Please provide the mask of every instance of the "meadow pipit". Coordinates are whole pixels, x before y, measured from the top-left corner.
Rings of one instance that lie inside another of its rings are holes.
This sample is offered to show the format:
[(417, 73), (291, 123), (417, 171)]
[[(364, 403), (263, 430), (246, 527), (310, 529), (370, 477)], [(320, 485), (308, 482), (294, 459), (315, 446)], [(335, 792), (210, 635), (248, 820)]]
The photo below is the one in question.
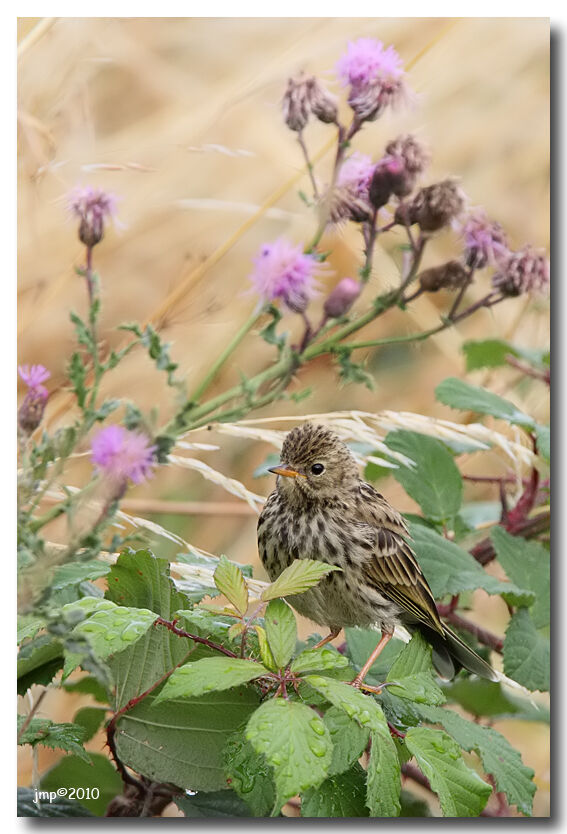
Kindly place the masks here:
[(378, 655), (392, 636), (396, 625), (403, 625), (411, 631), (419, 630), (432, 646), (434, 666), (442, 677), (450, 679), (461, 666), (489, 680), (496, 680), (495, 671), (441, 621), (431, 590), (408, 543), (409, 533), (404, 519), (373, 487), (360, 479), (356, 462), (349, 449), (334, 432), (322, 426), (307, 423), (288, 432), (283, 444), (280, 464), (269, 470), (278, 476), (275, 490), (270, 495), (258, 520), (258, 542), (261, 559), (272, 581), (296, 559), (309, 558), (339, 566), (343, 570), (330, 573), (315, 587), (302, 594), (288, 597), (290, 604), (302, 615), (319, 624), (330, 628), (330, 634), (317, 645), (322, 645), (337, 636), (342, 627), (379, 627), (383, 636), (371, 656), (352, 683), (359, 686)]

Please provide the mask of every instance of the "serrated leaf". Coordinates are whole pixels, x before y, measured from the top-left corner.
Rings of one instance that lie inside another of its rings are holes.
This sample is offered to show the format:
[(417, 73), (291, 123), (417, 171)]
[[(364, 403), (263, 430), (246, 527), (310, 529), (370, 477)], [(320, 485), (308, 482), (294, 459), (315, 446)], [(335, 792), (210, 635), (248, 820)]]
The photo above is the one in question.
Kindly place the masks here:
[(466, 367), (467, 371), (488, 367), (496, 367), (506, 365), (506, 356), (513, 356), (521, 358), (538, 367), (545, 367), (545, 357), (546, 351), (529, 349), (517, 346), (504, 340), (496, 339), (488, 339), (486, 340), (471, 340), (463, 343), (462, 349), (466, 356)]
[(337, 668), (345, 668), (349, 665), (348, 658), (337, 651), (326, 647), (322, 647), (318, 649), (307, 649), (300, 653), (292, 662), (290, 667), (291, 671), (297, 674), (316, 671), (324, 671)]
[(305, 818), (315, 818), (319, 817), (332, 818), (346, 818), (369, 817), (369, 811), (365, 804), (366, 794), (366, 773), (358, 763), (346, 772), (328, 777), (316, 788), (311, 788), (302, 795), (301, 802), (301, 816)]
[(395, 681), (398, 685), (389, 687), (390, 692), (398, 696), (418, 703), (433, 704), (443, 704), (446, 699), (442, 691), (435, 681), (432, 663), (432, 648), (417, 631), (410, 641), (402, 650), (394, 662), (387, 676), (387, 681)]
[(22, 696), (32, 684), (41, 684), (46, 685), (50, 683), (55, 675), (64, 666), (64, 652), (62, 642), (49, 634), (45, 634), (34, 638), (20, 647), (17, 664), (17, 693)]
[(452, 377), (445, 380), (439, 384), (435, 390), (435, 396), (438, 401), (455, 409), (490, 415), (529, 429), (533, 429), (535, 423), (532, 417), (523, 413), (511, 402), (483, 388), (472, 385), (457, 378)]
[(282, 668), (286, 666), (293, 654), (297, 640), (297, 625), (292, 609), (283, 599), (272, 599), (267, 606), (264, 617), (264, 623), (269, 646), (277, 668)]
[(328, 774), (333, 775), (349, 770), (361, 756), (367, 745), (369, 737), (369, 729), (361, 726), (347, 715), (343, 709), (332, 705), (324, 714), (323, 719), (329, 731), (333, 745), (333, 750), (331, 763)]
[[(505, 793), (510, 804), (517, 805), (518, 809), (525, 814), (530, 815), (532, 810), (532, 801), (537, 787), (533, 781), (534, 771), (523, 764), (520, 753), (511, 746), (505, 737), (495, 730), (478, 723), (471, 722), (454, 712), (436, 707), (422, 707), (421, 711), (424, 719), (431, 723), (441, 724), (457, 743), (462, 748), (468, 751), (475, 750), (480, 757), (485, 771), (494, 777), (496, 789)], [(491, 686), (495, 685), (484, 681)]]
[(254, 625), (254, 629), (257, 635), (262, 663), (269, 669), (274, 671), (278, 669), (278, 668), (270, 648), (265, 630), (262, 626)]
[(517, 536), (513, 536), (500, 526), (495, 526), (491, 532), (491, 538), (499, 561), (509, 578), (518, 585), (533, 592), (535, 598), (529, 610), (536, 628), (543, 628), (549, 625), (550, 619), (550, 558), (549, 551), (539, 543), (526, 540)]
[[(357, 670), (362, 668), (376, 647), (380, 639), (380, 633), (374, 629), (346, 628), (345, 633), (348, 655)], [(395, 657), (399, 654), (405, 643), (397, 638), (393, 638), (386, 645), (370, 669), (367, 677), (383, 682), (388, 671)]]
[(375, 387), (374, 379), (361, 363), (356, 363), (351, 360), (351, 350), (339, 347), (337, 350), (337, 361), (339, 368), (339, 378), (345, 383), (363, 383), (370, 391), (374, 391)]
[(55, 570), (51, 587), (54, 590), (60, 589), (73, 584), (77, 584), (86, 580), (93, 580), (102, 577), (109, 573), (111, 566), (102, 562), (97, 560), (87, 562), (75, 563), (60, 566)]
[(434, 438), (411, 431), (399, 430), (387, 434), (385, 444), (391, 449), (404, 455), (415, 463), (415, 467), (401, 465), (393, 471), (393, 475), (409, 495), (418, 503), (426, 517), (438, 521), (450, 521), (459, 511), (462, 500), (462, 478), (451, 453), (442, 442)]
[(251, 744), (245, 737), (244, 728), (230, 736), (225, 749), (225, 768), (227, 775), (227, 783), (250, 807), (251, 815), (258, 817), (268, 816), (273, 808), (275, 800), (275, 789), (271, 769), (262, 756), (258, 756)]
[(521, 589), (511, 582), (503, 582), (487, 573), (472, 555), (436, 532), (419, 524), (410, 523), (409, 527), (420, 566), (430, 585), (434, 596), (438, 599), (447, 594), (453, 595), (465, 591), (481, 588), (490, 594), (507, 594), (508, 599), (517, 605), (531, 604), (534, 600), (534, 593), (527, 589)]
[(26, 615), (17, 617), (17, 641), (20, 645), (24, 640), (31, 639), (36, 636), (36, 634), (46, 626), (46, 622), (43, 618), (33, 615)]
[(266, 601), (280, 597), (302, 593), (314, 586), (325, 576), (335, 570), (342, 570), (336, 566), (327, 564), (319, 561), (307, 559), (298, 559), (282, 572), (279, 577), (262, 592), (261, 599)]
[(303, 704), (279, 698), (274, 698), (263, 703), (253, 714), (247, 724), (246, 737), (257, 752), (264, 755), (268, 763), (273, 767), (277, 798), (272, 814), (277, 814), (283, 804), (296, 794), (317, 786), (322, 782), (327, 775), (331, 760), (332, 746), (329, 733), (324, 723), (311, 708)]
[(432, 789), (438, 795), (444, 816), (453, 817), (469, 817), (478, 816), (485, 806), (492, 791), (490, 786), (476, 773), (465, 765), (460, 749), (452, 738), (443, 731), (420, 727), (411, 727), (406, 734), (405, 744), (416, 759), (420, 768), (429, 781)]
[(222, 692), (211, 692), (197, 698), (168, 701), (154, 705), (154, 694), (149, 695), (121, 717), (117, 725), (116, 743), (118, 755), (122, 761), (139, 773), (154, 781), (171, 783), (183, 789), (213, 791), (227, 787), (223, 759), (226, 742), (236, 727), (245, 722), (258, 705), (260, 696), (250, 687), (238, 687)]
[(512, 617), (507, 629), (503, 647), (504, 674), (531, 690), (549, 691), (550, 660), (550, 640), (536, 630), (535, 624), (526, 608), (520, 608)]
[(400, 765), (396, 749), (389, 730), (385, 716), (379, 704), (372, 698), (364, 695), (358, 690), (344, 683), (323, 676), (305, 676), (305, 681), (335, 706), (343, 710), (349, 718), (355, 721), (362, 727), (371, 730), (372, 744), (376, 746), (373, 761), (373, 770), (368, 772), (368, 784), (367, 803), (373, 815), (390, 817), (399, 815)]
[(123, 783), (116, 769), (106, 756), (100, 754), (92, 753), (88, 763), (73, 755), (66, 756), (42, 776), (40, 784), (40, 790), (53, 791), (82, 787), (90, 790), (88, 795), (92, 797), (93, 789), (97, 788), (99, 792), (96, 799), (78, 799), (72, 800), (78, 809), (83, 809), (82, 815), (87, 816), (91, 813), (103, 817), (108, 804), (113, 798), (122, 793)]
[(243, 617), (248, 607), (248, 590), (242, 573), (236, 565), (228, 560), (225, 556), (221, 556), (217, 567), (214, 574), (214, 581), (217, 588), (234, 606)]
[[(75, 754), (84, 761), (90, 763), (90, 755), (83, 749), (83, 744), (86, 739), (86, 732), (83, 727), (73, 723), (56, 723), (48, 719), (34, 717), (18, 740), (18, 745), (29, 745), (34, 746), (38, 744), (53, 749), (59, 749)], [(26, 716), (18, 714), (18, 734), (26, 720)]]
[(174, 670), (155, 700), (155, 705), (167, 700), (196, 697), (209, 692), (226, 690), (258, 678), (268, 673), (264, 666), (253, 661), (222, 656), (201, 659), (195, 662), (190, 662)]
[(377, 817), (397, 817), (400, 813), (400, 795), (401, 789), (400, 778), (401, 766), (393, 740), (389, 737), (390, 744), (385, 744), (385, 738), (384, 733), (373, 730), (371, 734), (371, 743), (370, 754), (367, 771), (367, 789), (366, 802), (372, 816)]
[(85, 621), (77, 625), (71, 633), (73, 637), (82, 636), (86, 638), (96, 657), (102, 660), (127, 648), (140, 639), (156, 620), (155, 612), (146, 609), (130, 608), (116, 606), (111, 609), (96, 612)]

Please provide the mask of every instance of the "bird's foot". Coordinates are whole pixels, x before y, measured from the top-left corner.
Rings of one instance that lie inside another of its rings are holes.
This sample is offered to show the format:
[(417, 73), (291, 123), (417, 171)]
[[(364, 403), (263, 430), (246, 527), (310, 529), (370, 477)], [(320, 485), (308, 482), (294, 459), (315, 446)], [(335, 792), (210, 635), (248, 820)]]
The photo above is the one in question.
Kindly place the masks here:
[(374, 694), (381, 694), (384, 688), (388, 686), (395, 685), (400, 685), (395, 682), (389, 681), (382, 683), (377, 686), (374, 686), (364, 683), (364, 680), (357, 675), (350, 683), (350, 685), (358, 689), (366, 692), (370, 692)]

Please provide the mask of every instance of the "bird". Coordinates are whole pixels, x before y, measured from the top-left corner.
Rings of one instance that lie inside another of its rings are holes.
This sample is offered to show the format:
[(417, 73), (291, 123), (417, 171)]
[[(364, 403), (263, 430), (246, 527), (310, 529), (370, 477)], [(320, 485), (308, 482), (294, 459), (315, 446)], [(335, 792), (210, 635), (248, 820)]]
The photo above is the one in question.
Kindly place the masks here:
[(272, 582), (296, 559), (313, 559), (342, 568), (325, 576), (318, 585), (301, 594), (286, 596), (287, 600), (298, 613), (330, 631), (314, 648), (321, 647), (337, 636), (344, 627), (372, 627), (381, 630), (381, 637), (370, 657), (351, 683), (360, 689), (370, 668), (393, 635), (396, 626), (401, 625), (411, 632), (418, 630), (432, 647), (433, 664), (441, 678), (451, 679), (462, 667), (486, 679), (497, 681), (496, 672), (442, 621), (432, 592), (411, 546), (411, 537), (404, 519), (375, 488), (360, 478), (357, 462), (346, 444), (330, 428), (307, 421), (288, 432), (284, 440), (279, 464), (268, 470), (277, 476), (275, 488), (268, 497), (258, 520), (257, 531), (259, 556)]

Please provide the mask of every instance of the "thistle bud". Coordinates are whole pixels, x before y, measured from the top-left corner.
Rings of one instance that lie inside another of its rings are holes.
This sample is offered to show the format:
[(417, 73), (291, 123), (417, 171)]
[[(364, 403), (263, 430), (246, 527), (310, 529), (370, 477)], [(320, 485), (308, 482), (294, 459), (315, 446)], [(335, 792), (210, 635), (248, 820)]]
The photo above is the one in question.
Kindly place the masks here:
[(324, 313), (326, 318), (338, 318), (344, 315), (348, 312), (359, 295), (362, 287), (360, 283), (353, 278), (345, 277), (338, 283), (327, 298), (324, 305)]
[[(466, 197), (454, 179), (447, 179), (443, 181), (424, 188), (419, 191), (409, 206), (400, 207), (396, 213), (396, 220), (403, 223), (405, 218), (410, 224), (418, 223), (423, 232), (434, 232), (448, 225), (457, 218), (464, 208)], [(407, 214), (403, 214), (407, 209)]]
[(315, 79), (311, 76), (306, 76), (302, 72), (298, 76), (289, 79), (287, 87), (282, 100), (282, 109), (284, 120), (287, 125), (292, 131), (299, 132), (303, 130), (309, 120), (311, 87)]
[(40, 425), (45, 409), (48, 397), (48, 391), (42, 386), (29, 389), (18, 411), (18, 426), (24, 434), (31, 434)]
[(309, 96), (310, 109), (314, 116), (320, 121), (324, 123), (336, 123), (338, 115), (337, 100), (328, 90), (326, 90), (316, 77), (312, 77), (310, 85)]
[(543, 253), (535, 250), (530, 246), (526, 246), (524, 249), (510, 254), (503, 264), (501, 268), (492, 278), (493, 287), (506, 296), (514, 297), (526, 293), (543, 293), (549, 288), (550, 274), (549, 262)]
[(336, 187), (333, 191), (329, 211), (329, 219), (331, 223), (336, 224), (349, 220), (356, 222), (365, 222), (369, 220), (371, 215), (371, 207), (366, 196), (358, 194), (353, 188), (346, 186), (341, 187)]
[(418, 280), (423, 291), (428, 292), (436, 292), (441, 289), (456, 289), (462, 286), (466, 281), (468, 277), (468, 273), (462, 263), (456, 260), (452, 260), (444, 264), (424, 270), (418, 275)]
[(423, 144), (418, 141), (416, 137), (409, 135), (402, 135), (389, 142), (386, 147), (386, 154), (400, 158), (403, 162), (406, 171), (415, 178), (423, 173), (427, 167), (430, 161), (430, 154)]
[(69, 196), (69, 207), (72, 213), (80, 219), (79, 230), (79, 238), (87, 247), (91, 248), (103, 239), (105, 218), (114, 218), (116, 213), (116, 196), (101, 190), (88, 187), (75, 189)]
[(461, 230), (465, 245), (465, 259), (468, 266), (477, 269), (482, 269), (488, 265), (502, 262), (510, 253), (508, 248), (506, 235), (500, 224), (490, 220), (482, 208), (477, 208), (468, 215), (463, 222)]
[(377, 163), (369, 187), (369, 199), (373, 206), (378, 209), (386, 205), (389, 201), (391, 196), (404, 189), (404, 185), (406, 178), (403, 163), (401, 159), (393, 156), (386, 156)]

